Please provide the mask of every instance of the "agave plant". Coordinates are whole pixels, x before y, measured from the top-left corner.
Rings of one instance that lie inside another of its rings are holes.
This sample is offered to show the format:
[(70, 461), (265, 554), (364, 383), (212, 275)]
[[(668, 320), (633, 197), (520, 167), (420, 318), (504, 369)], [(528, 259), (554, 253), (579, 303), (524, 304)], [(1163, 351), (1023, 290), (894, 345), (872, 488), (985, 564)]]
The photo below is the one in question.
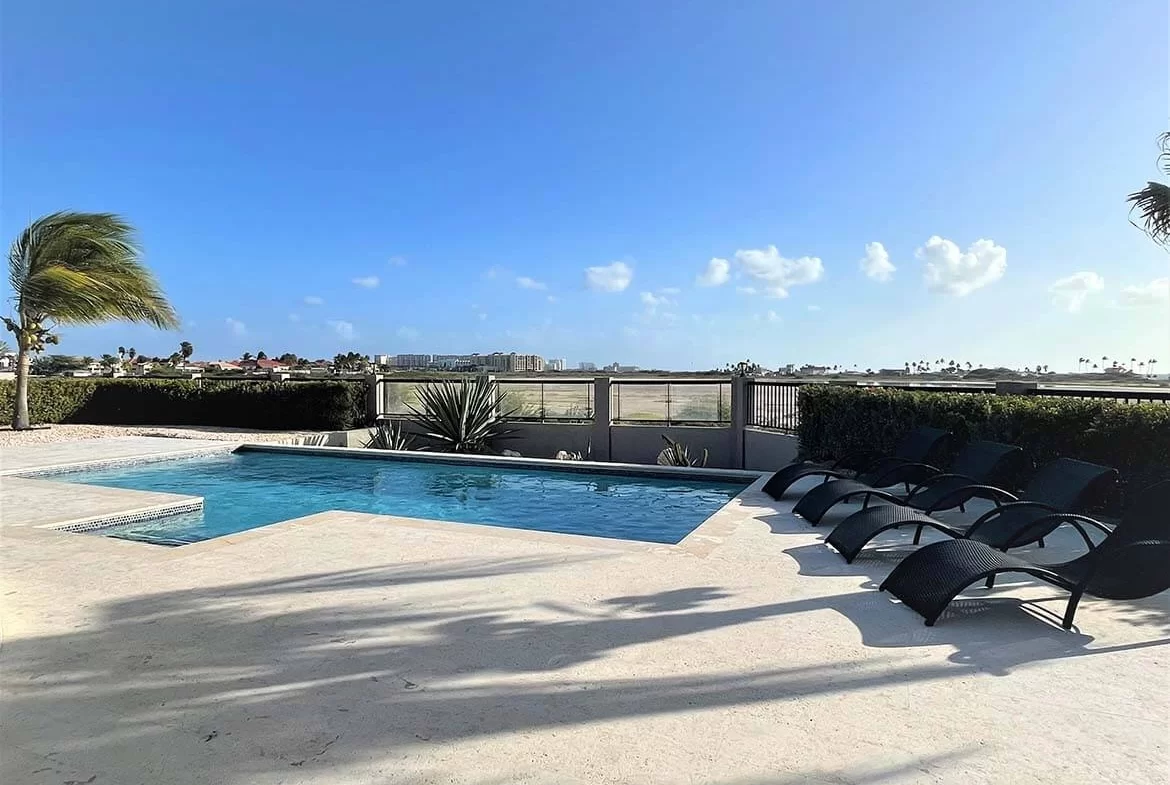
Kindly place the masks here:
[(445, 452), (468, 453), (482, 453), (490, 451), (495, 441), (511, 437), (515, 430), (505, 428), (507, 419), (514, 415), (514, 410), (499, 412), (495, 384), (483, 377), (478, 377), (473, 381), (464, 379), (459, 382), (447, 381), (419, 387), (416, 394), (420, 408), (408, 404), (413, 420), (423, 431), (423, 436), (435, 443), (435, 449)]
[(692, 458), (688, 446), (675, 441), (663, 433), (662, 437), (668, 446), (659, 453), (657, 460), (658, 465), (688, 467), (706, 467), (709, 452), (704, 448), (701, 457)]
[(363, 444), (363, 448), (385, 450), (399, 450), (403, 451), (413, 449), (413, 437), (403, 431), (401, 423), (396, 421), (380, 420), (375, 423), (375, 428), (371, 434), (370, 439)]

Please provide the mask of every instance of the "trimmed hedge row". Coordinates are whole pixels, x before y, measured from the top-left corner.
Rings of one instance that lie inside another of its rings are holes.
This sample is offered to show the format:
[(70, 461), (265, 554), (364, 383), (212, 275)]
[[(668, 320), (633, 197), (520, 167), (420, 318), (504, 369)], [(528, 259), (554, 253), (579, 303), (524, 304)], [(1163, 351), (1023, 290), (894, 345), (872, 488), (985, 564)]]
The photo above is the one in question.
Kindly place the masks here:
[[(272, 430), (344, 430), (366, 424), (366, 385), (359, 383), (335, 381), (308, 382), (222, 381), (179, 379), (46, 379), (30, 379), (29, 400), (30, 418), (33, 424), (72, 423), (130, 425), (210, 425)], [(0, 384), (0, 417), (10, 422), (13, 411), (16, 383), (3, 380)]]
[(953, 432), (960, 440), (985, 439), (1022, 446), (1037, 467), (1059, 457), (1072, 457), (1117, 468), (1128, 487), (1140, 488), (1170, 476), (1170, 405), (1158, 403), (1129, 404), (1099, 399), (1090, 400), (1036, 396), (977, 394), (805, 385), (799, 391), (800, 422), (798, 432), (802, 453), (817, 460), (857, 450), (875, 449), (887, 454), (910, 428), (921, 425), (940, 427)]

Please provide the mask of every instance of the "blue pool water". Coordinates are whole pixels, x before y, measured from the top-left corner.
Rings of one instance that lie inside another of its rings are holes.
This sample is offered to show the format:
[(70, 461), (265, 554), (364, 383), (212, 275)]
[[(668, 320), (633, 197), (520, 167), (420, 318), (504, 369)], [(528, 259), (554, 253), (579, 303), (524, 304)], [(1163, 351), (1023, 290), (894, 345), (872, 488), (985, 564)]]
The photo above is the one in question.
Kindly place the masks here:
[(342, 510), (675, 544), (744, 488), (748, 483), (448, 464), (403, 460), (378, 460), (329, 456), (245, 451), (236, 453), (75, 472), (54, 476), (55, 480), (132, 489), (203, 496), (205, 510), (100, 530), (104, 534), (166, 544), (194, 542), (328, 510)]

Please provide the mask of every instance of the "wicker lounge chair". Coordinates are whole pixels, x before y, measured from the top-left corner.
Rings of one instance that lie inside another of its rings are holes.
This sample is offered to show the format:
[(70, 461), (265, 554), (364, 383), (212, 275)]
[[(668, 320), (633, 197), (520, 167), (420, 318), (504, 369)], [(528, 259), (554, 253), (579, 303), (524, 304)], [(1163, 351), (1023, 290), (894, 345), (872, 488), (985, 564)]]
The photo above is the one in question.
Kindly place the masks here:
[[(887, 474), (901, 464), (926, 462), (952, 435), (945, 430), (929, 427), (919, 427), (910, 431), (897, 446), (892, 455), (869, 461), (858, 479), (868, 478), (871, 484), (884, 479)], [(821, 475), (830, 478), (847, 476), (843, 467), (856, 463), (864, 457), (860, 454), (854, 453), (845, 456), (828, 465), (807, 461), (794, 462), (777, 471), (762, 488), (774, 499), (780, 499), (791, 485), (804, 477)], [(887, 484), (903, 481), (898, 479)]]
[(1060, 525), (1050, 517), (1054, 513), (1076, 512), (1110, 485), (1116, 482), (1117, 473), (1114, 469), (1073, 459), (1061, 458), (1042, 467), (1027, 485), (1021, 498), (995, 486), (974, 484), (955, 490), (943, 501), (968, 500), (975, 497), (990, 498), (998, 505), (968, 525), (942, 522), (930, 515), (931, 511), (945, 508), (938, 505), (927, 511), (901, 506), (881, 505), (862, 510), (842, 520), (825, 541), (851, 562), (867, 543), (882, 532), (908, 524), (916, 526), (913, 543), (918, 545), (924, 528), (929, 527), (955, 538), (969, 538), (1000, 549), (1038, 543), (1043, 547), (1043, 538)]
[[(1081, 514), (1057, 513), (1044, 517), (1055, 526), (1067, 523), (1077, 528), (1089, 549), (1086, 554), (1065, 563), (1041, 565), (1003, 552), (984, 543), (966, 539), (937, 542), (911, 554), (896, 567), (880, 586), (924, 617), (926, 626), (931, 626), (960, 591), (978, 580), (985, 580), (990, 588), (999, 573), (1021, 572), (1068, 591), (1070, 595), (1061, 626), (1070, 630), (1079, 601), (1084, 594), (1105, 599), (1123, 600), (1144, 598), (1170, 589), (1170, 481), (1162, 481), (1138, 495), (1115, 530)], [(1093, 528), (1108, 533), (1104, 540), (1094, 547), (1088, 532)]]
[(864, 506), (868, 508), (871, 496), (896, 504), (902, 504), (929, 512), (961, 505), (974, 494), (964, 489), (971, 486), (995, 483), (1011, 478), (1010, 469), (1019, 463), (1023, 453), (1021, 448), (987, 441), (976, 441), (966, 445), (960, 450), (949, 472), (944, 473), (925, 463), (904, 463), (897, 466), (898, 481), (916, 471), (925, 475), (914, 489), (902, 494), (856, 479), (838, 479), (828, 481), (808, 491), (795, 505), (794, 511), (816, 526), (825, 514), (839, 502), (859, 495), (864, 497)]

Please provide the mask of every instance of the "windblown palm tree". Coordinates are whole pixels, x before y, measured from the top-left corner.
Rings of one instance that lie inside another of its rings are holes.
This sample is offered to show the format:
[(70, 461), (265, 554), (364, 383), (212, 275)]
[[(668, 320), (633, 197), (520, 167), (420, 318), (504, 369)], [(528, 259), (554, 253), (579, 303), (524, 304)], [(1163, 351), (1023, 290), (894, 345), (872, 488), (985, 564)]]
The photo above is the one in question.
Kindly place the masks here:
[[(1129, 195), (1127, 201), (1131, 203), (1131, 217), (1135, 211), (1137, 220), (1131, 218), (1131, 222), (1143, 229), (1155, 242), (1170, 250), (1170, 185), (1149, 181), (1145, 187)], [(1170, 175), (1170, 132), (1165, 132), (1158, 137), (1159, 154), (1158, 165), (1165, 174)]]
[(28, 408), (28, 380), (32, 355), (43, 350), (46, 345), (58, 343), (58, 336), (51, 331), (61, 324), (94, 324), (115, 320), (148, 323), (162, 329), (177, 328), (179, 320), (149, 270), (142, 263), (138, 250), (133, 245), (133, 228), (116, 214), (57, 212), (35, 220), (12, 244), (9, 257), (9, 282), (15, 296), (15, 318), (2, 317), (7, 329), (15, 335), (18, 355), (15, 403), (12, 424), (13, 429), (27, 429), (30, 424)]

